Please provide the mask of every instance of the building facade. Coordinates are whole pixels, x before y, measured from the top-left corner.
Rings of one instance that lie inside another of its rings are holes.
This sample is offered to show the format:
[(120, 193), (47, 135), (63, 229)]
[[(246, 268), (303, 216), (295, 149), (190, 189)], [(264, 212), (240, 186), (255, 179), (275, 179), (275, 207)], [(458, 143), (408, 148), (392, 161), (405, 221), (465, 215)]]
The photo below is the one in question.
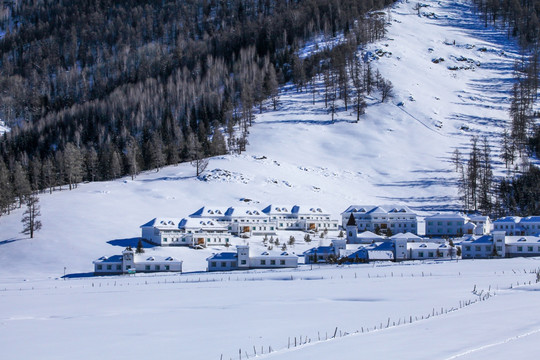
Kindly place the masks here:
[(417, 234), (417, 215), (409, 207), (402, 205), (383, 205), (379, 206), (367, 205), (351, 205), (341, 214), (342, 218), (342, 225), (345, 229), (352, 213), (357, 225), (358, 233), (369, 231), (377, 233), (386, 234), (390, 233), (394, 234), (406, 232)]

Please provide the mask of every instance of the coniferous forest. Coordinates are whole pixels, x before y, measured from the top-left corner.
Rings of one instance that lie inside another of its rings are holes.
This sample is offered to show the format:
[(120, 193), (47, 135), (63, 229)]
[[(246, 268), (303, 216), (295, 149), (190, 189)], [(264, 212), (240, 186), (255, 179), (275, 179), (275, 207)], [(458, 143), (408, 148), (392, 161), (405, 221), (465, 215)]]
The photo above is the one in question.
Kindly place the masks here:
[[(496, 190), (491, 203), (486, 203), (483, 210), (487, 213), (493, 211), (499, 215), (520, 215), (525, 216), (540, 213), (540, 170), (528, 161), (529, 156), (538, 156), (540, 152), (540, 127), (538, 123), (539, 114), (534, 109), (538, 96), (540, 64), (540, 0), (473, 0), (476, 6), (482, 15), (485, 25), (491, 24), (505, 27), (509, 36), (517, 39), (523, 51), (522, 59), (515, 64), (514, 69), (515, 83), (513, 89), (509, 114), (510, 120), (509, 124), (503, 135), (501, 150), (501, 159), (507, 170), (508, 176), (495, 186)], [(469, 179), (461, 182), (477, 184), (483, 181), (471, 180), (469, 175)], [(475, 162), (476, 155), (470, 157)]]
[[(50, 191), (62, 185), (72, 188), (79, 182), (106, 180), (126, 175), (136, 176), (139, 172), (185, 161), (197, 161), (209, 156), (246, 150), (248, 130), (255, 111), (262, 111), (262, 100), (271, 99), (276, 107), (279, 85), (292, 80), (299, 91), (303, 91), (313, 76), (324, 74), (326, 90), (325, 100), (332, 109), (336, 98), (351, 100), (359, 115), (364, 108), (363, 94), (376, 84), (383, 94), (391, 89), (391, 83), (373, 74), (355, 61), (354, 53), (360, 45), (381, 38), (384, 34), (385, 18), (373, 11), (390, 4), (392, 0), (115, 0), (61, 0), (57, 1), (7, 0), (0, 6), (0, 31), (5, 32), (0, 40), (0, 117), (12, 130), (0, 140), (0, 215), (23, 202), (26, 195), (38, 191)], [(328, 37), (343, 35), (346, 40), (338, 46), (301, 59), (297, 51), (309, 39), (320, 35)], [(348, 86), (350, 76), (354, 73), (354, 90)]]

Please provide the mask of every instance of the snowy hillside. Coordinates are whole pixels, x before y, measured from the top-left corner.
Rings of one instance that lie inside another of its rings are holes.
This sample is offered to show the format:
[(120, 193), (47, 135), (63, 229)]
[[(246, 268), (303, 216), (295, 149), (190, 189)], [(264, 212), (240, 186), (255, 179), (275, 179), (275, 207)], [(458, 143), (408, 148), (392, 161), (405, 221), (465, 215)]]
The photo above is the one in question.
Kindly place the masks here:
[[(450, 156), (456, 147), (466, 154), (471, 135), (487, 135), (495, 146), (507, 117), (514, 61), (520, 52), (503, 31), (483, 27), (465, 0), (426, 1), (418, 16), (414, 2), (399, 2), (389, 12), (388, 36), (361, 54), (394, 83), (395, 97), (385, 104), (373, 97), (361, 122), (355, 124), (355, 115), (340, 109), (333, 124), (320, 90), (313, 105), (311, 91), (300, 93), (290, 86), (281, 90), (279, 110), (258, 114), (249, 136), (248, 150), (240, 155), (229, 155), (211, 159), (207, 171), (198, 179), (189, 163), (114, 181), (82, 184), (75, 190), (40, 195), (42, 229), (31, 240), (20, 234), (22, 208), (0, 218), (0, 332), (3, 359), (39, 358), (44, 359), (136, 358), (170, 356), (182, 359), (240, 359), (258, 355), (270, 359), (331, 359), (338, 351), (346, 359), (358, 358), (359, 352), (373, 358), (414, 359), (487, 359), (513, 356), (519, 348), (521, 359), (531, 359), (540, 336), (540, 321), (537, 316), (538, 284), (534, 284), (539, 259), (505, 259), (498, 261), (421, 262), (318, 267), (303, 266), (294, 270), (205, 273), (207, 256), (223, 249), (147, 248), (147, 253), (172, 255), (184, 261), (184, 274), (91, 277), (92, 261), (103, 255), (119, 254), (127, 245), (136, 246), (141, 225), (155, 217), (185, 217), (206, 205), (224, 206), (284, 204), (316, 205), (331, 212), (336, 217), (351, 204), (406, 204), (420, 213), (460, 209)], [(300, 253), (309, 246), (300, 240), (291, 250)], [(292, 342), (305, 342), (309, 344), (292, 348)], [(250, 245), (257, 247), (261, 239), (253, 238)]]
[[(29, 240), (20, 235), (22, 209), (0, 218), (1, 237), (0, 276), (7, 277), (58, 276), (65, 265), (71, 273), (91, 272), (91, 261), (105, 254), (117, 253), (122, 247), (133, 243), (140, 234), (138, 226), (157, 216), (187, 216), (204, 205), (233, 206), (246, 198), (256, 205), (265, 206), (271, 203), (317, 205), (325, 208), (336, 216), (349, 205), (355, 203), (405, 203), (421, 213), (427, 211), (458, 209), (455, 175), (449, 159), (455, 146), (466, 152), (471, 135), (488, 134), (495, 144), (507, 115), (507, 94), (511, 87), (511, 69), (518, 50), (500, 31), (481, 28), (465, 1), (427, 2), (423, 16), (417, 16), (412, 3), (399, 3), (390, 13), (387, 39), (371, 46), (363, 55), (394, 83), (396, 97), (386, 104), (372, 97), (366, 115), (356, 124), (354, 115), (342, 108), (333, 124), (320, 91), (313, 106), (311, 92), (300, 93), (289, 86), (281, 91), (279, 109), (258, 115), (250, 131), (248, 151), (239, 155), (230, 155), (212, 159), (202, 181), (194, 177), (194, 169), (187, 163), (140, 175), (133, 181), (129, 178), (109, 182), (82, 184), (74, 191), (61, 191), (40, 196), (43, 227), (35, 239)], [(185, 270), (205, 270), (204, 259), (211, 250), (194, 254), (186, 249), (175, 249), (177, 257), (185, 258)], [(445, 59), (435, 64), (432, 59)]]

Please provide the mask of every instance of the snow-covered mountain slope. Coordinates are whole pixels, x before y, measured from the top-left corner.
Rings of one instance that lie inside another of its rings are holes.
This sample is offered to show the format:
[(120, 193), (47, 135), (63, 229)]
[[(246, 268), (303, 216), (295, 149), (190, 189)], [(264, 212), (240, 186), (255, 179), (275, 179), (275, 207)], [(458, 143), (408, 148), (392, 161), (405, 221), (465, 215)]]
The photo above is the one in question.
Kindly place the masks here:
[[(31, 240), (20, 234), (22, 209), (0, 218), (0, 278), (60, 276), (66, 266), (68, 273), (83, 273), (92, 271), (91, 261), (103, 255), (118, 253), (126, 244), (134, 245), (140, 233), (139, 226), (156, 216), (186, 216), (205, 205), (240, 205), (248, 198), (252, 204), (263, 206), (271, 203), (292, 204), (312, 204), (326, 208), (336, 216), (352, 203), (405, 203), (421, 212), (458, 209), (457, 192), (450, 156), (456, 146), (466, 153), (471, 135), (487, 135), (495, 145), (507, 116), (508, 94), (511, 88), (513, 62), (518, 56), (518, 49), (506, 36), (504, 31), (483, 27), (466, 1), (426, 1), (420, 17), (413, 8), (416, 2), (399, 2), (390, 11), (387, 38), (365, 50), (376, 68), (395, 85), (395, 98), (381, 104), (376, 96), (370, 99), (366, 115), (356, 124), (354, 114), (341, 107), (333, 124), (320, 88), (313, 105), (311, 92), (298, 92), (290, 86), (282, 89), (279, 109), (258, 115), (250, 131), (248, 152), (211, 159), (203, 181), (194, 177), (194, 169), (187, 163), (140, 175), (133, 181), (129, 178), (108, 182), (82, 184), (74, 191), (58, 191), (40, 196), (43, 229)], [(197, 252), (187, 249), (156, 249), (171, 253), (185, 260), (185, 271), (205, 270), (204, 260), (214, 249)]]

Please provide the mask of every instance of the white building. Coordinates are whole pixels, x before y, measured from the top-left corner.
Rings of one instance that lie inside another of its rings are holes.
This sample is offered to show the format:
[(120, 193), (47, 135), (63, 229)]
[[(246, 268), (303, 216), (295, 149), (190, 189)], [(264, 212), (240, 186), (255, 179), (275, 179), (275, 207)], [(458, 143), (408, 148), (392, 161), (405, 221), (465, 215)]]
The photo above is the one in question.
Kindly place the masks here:
[(338, 229), (338, 220), (332, 219), (330, 214), (319, 207), (295, 205), (293, 206), (284, 206), (270, 205), (262, 210), (276, 225), (278, 230), (298, 230), (305, 231), (336, 230)]
[(505, 257), (525, 257), (540, 256), (540, 236), (535, 236), (525, 235), (517, 236), (506, 236), (505, 239), (506, 250)]
[(519, 224), (522, 231), (522, 235), (530, 235), (534, 236), (540, 234), (540, 216), (528, 216), (520, 219)]
[(270, 221), (270, 217), (257, 208), (253, 207), (240, 207), (218, 208), (204, 207), (189, 216), (192, 218), (205, 218), (212, 219), (219, 222), (223, 225), (227, 226), (228, 231), (233, 234), (240, 236), (265, 235), (274, 235), (276, 230), (276, 225), (274, 221)]
[(470, 215), (468, 220), (472, 223), (476, 225), (475, 234), (477, 235), (481, 235), (490, 234), (493, 229), (493, 224), (489, 216), (475, 215)]
[(447, 259), (452, 258), (456, 256), (456, 249), (452, 247), (447, 244), (442, 244), (431, 242), (424, 242), (422, 243), (416, 242), (412, 243), (407, 243), (408, 259), (413, 260), (440, 259)]
[(477, 225), (469, 221), (469, 219), (465, 214), (458, 213), (443, 214), (439, 213), (425, 218), (426, 236), (440, 236), (459, 237), (465, 234), (475, 234), (476, 232)]
[(351, 205), (341, 214), (343, 227), (345, 229), (352, 213), (356, 223), (359, 233), (366, 231), (378, 232), (379, 229), (381, 233), (386, 234), (390, 230), (392, 234), (407, 232), (417, 234), (417, 216), (409, 207), (402, 205), (383, 205), (379, 206), (367, 205)]
[(142, 238), (143, 239), (159, 246), (196, 246), (225, 245), (230, 242), (231, 235), (228, 230), (227, 226), (213, 219), (197, 219), (189, 218), (185, 219), (169, 218), (155, 218), (141, 226)]
[(140, 272), (182, 272), (182, 261), (176, 259), (172, 257), (166, 257), (154, 255), (141, 254), (137, 254), (129, 247), (122, 252), (122, 255), (116, 255), (109, 257), (104, 256), (94, 261), (94, 273), (97, 275), (105, 275), (122, 274)]
[(262, 268), (268, 269), (281, 268), (296, 268), (298, 265), (298, 256), (292, 252), (284, 251), (272, 251), (266, 250), (259, 252), (250, 252), (249, 245), (238, 245), (235, 252), (223, 252), (214, 254), (206, 259), (208, 263), (208, 271), (223, 271)]
[[(484, 235), (477, 238), (473, 238), (461, 242), (462, 258), (464, 259), (483, 258), (487, 258), (495, 256), (494, 250), (493, 239), (493, 235)], [(500, 251), (504, 251), (502, 246)]]
[(521, 231), (522, 231), (520, 224), (521, 218), (516, 216), (509, 216), (497, 219), (493, 223), (493, 231), (505, 231), (506, 235), (522, 235)]

